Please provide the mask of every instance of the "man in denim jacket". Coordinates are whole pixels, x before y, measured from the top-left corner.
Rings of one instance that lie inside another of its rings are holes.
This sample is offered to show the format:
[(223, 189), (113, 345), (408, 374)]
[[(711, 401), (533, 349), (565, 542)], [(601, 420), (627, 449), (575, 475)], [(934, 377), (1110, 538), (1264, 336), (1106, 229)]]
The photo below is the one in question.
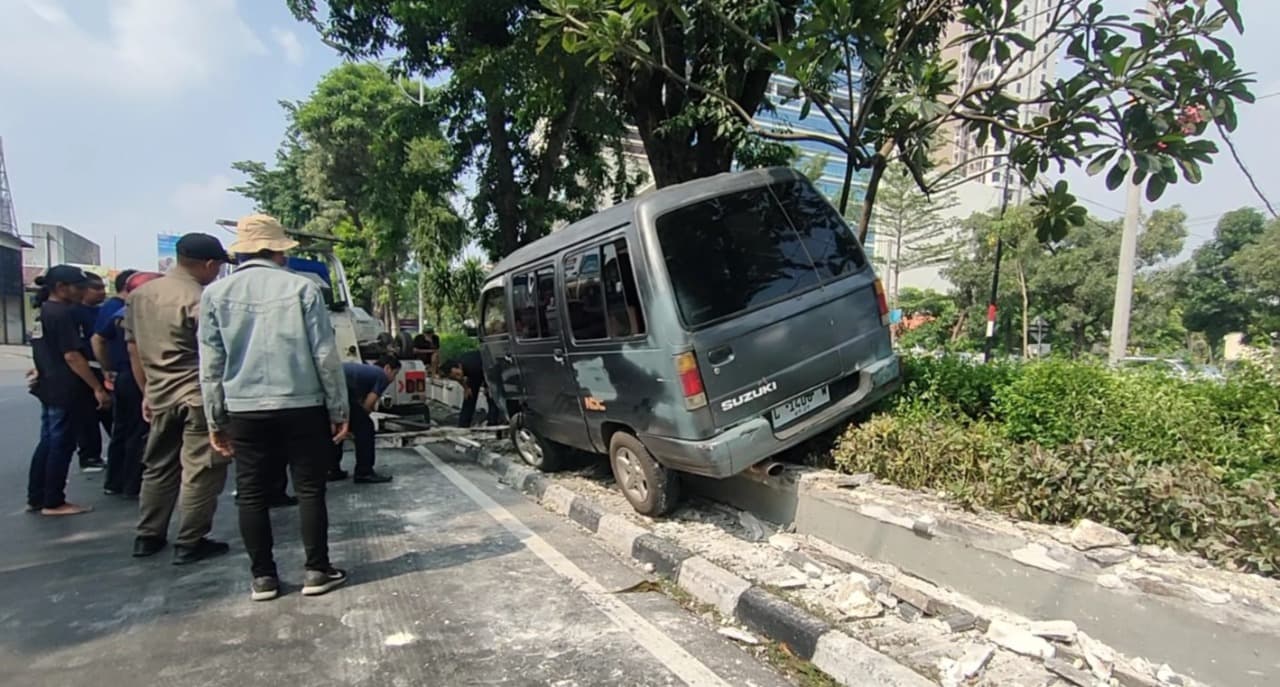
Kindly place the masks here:
[(250, 215), (237, 222), (237, 240), (230, 248), (240, 263), (234, 272), (206, 289), (201, 302), (200, 343), (201, 382), (211, 441), (219, 452), (235, 456), (240, 530), (251, 562), (253, 600), (268, 600), (278, 596), (279, 584), (273, 553), (268, 499), (282, 460), (288, 464), (299, 502), (302, 537), (306, 554), (303, 595), (320, 595), (344, 583), (347, 574), (331, 565), (327, 548), (328, 522), (325, 496), (326, 476), (333, 445), (348, 434), (349, 409), (343, 372), (329, 315), (321, 291), (313, 281), (285, 269), (285, 252), (297, 246), (277, 220), (265, 215)]

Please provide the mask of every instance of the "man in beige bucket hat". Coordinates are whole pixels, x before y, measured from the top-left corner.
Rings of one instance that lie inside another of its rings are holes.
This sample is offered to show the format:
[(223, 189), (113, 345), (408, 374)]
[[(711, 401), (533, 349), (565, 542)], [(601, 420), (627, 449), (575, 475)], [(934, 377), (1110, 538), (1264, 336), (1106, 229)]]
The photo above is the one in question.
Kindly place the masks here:
[(201, 380), (210, 436), (216, 450), (235, 457), (240, 531), (251, 562), (253, 600), (270, 600), (279, 594), (279, 581), (273, 555), (269, 503), (283, 461), (289, 466), (299, 504), (302, 535), (306, 556), (303, 595), (320, 595), (346, 582), (346, 573), (330, 565), (327, 546), (328, 524), (325, 490), (332, 445), (347, 435), (349, 409), (343, 373), (322, 291), (313, 281), (284, 269), (286, 252), (298, 246), (276, 219), (265, 215), (250, 215), (237, 222), (237, 239), (230, 247), (239, 264), (233, 273), (206, 289), (201, 302), (200, 345)]

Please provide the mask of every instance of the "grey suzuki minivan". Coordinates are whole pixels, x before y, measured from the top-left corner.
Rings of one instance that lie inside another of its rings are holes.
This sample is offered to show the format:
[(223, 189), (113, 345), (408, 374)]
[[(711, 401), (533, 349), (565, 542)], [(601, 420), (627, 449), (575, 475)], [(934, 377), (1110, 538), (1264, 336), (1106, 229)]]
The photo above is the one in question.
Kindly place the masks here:
[(517, 250), (495, 266), (482, 291), (480, 337), (489, 388), (510, 416), (516, 448), (524, 461), (541, 470), (556, 470), (570, 449), (607, 454), (622, 492), (638, 512), (661, 516), (677, 505), (681, 472), (718, 478), (733, 476), (833, 426), (898, 386), (900, 365), (891, 347), (885, 294), (854, 234), (824, 197), (802, 175), (786, 168), (724, 174), (658, 190), (598, 213)]

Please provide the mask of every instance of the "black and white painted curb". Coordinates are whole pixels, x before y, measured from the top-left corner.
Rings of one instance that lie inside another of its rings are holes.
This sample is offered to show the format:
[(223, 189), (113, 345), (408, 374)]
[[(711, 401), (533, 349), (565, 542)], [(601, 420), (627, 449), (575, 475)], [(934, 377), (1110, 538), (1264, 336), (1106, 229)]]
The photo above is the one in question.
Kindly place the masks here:
[(571, 491), (538, 472), (507, 457), (483, 450), (478, 444), (465, 440), (457, 441), (467, 455), (511, 485), (539, 501), (548, 510), (566, 516), (595, 535), (610, 548), (670, 580), (695, 599), (714, 608), (724, 616), (735, 618), (749, 629), (785, 645), (797, 656), (809, 661), (840, 684), (852, 687), (937, 687), (935, 683), (845, 633), (835, 629), (824, 620), (671, 541), (653, 534), (622, 516), (608, 512), (595, 501)]

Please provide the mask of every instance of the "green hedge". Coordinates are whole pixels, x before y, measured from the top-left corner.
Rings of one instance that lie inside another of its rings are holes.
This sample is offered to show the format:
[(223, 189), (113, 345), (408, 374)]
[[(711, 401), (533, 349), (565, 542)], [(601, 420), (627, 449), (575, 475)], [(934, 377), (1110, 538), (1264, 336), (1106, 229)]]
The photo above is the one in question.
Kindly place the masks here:
[(479, 343), (476, 337), (460, 333), (442, 333), (440, 337), (440, 360), (441, 364), (468, 351), (479, 349)]
[(1093, 363), (1054, 360), (1024, 364), (973, 365), (957, 359), (908, 359), (904, 359), (904, 389), (867, 421), (849, 426), (835, 441), (829, 456), (839, 470), (871, 473), (902, 487), (940, 490), (967, 507), (987, 507), (1021, 519), (1063, 524), (1087, 517), (1132, 534), (1138, 542), (1168, 545), (1196, 552), (1229, 567), (1274, 575), (1280, 568), (1280, 513), (1275, 488), (1280, 481), (1280, 386), (1260, 371), (1245, 371), (1225, 382), (1179, 380), (1155, 373), (1118, 372)]

